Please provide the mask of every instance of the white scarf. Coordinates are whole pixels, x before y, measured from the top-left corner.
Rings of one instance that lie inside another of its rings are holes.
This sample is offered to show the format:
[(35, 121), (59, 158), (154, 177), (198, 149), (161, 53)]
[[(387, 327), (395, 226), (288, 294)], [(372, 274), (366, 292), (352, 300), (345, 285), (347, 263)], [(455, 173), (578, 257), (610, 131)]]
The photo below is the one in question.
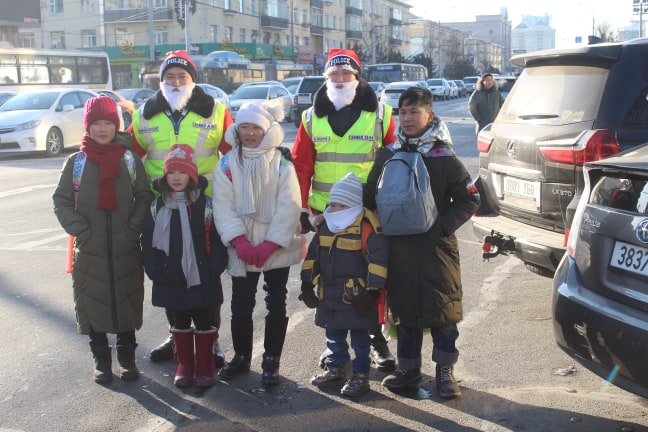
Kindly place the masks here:
[(336, 233), (340, 232), (353, 224), (363, 209), (362, 205), (346, 208), (345, 209), (332, 212), (327, 208), (323, 214), (330, 232)]
[(275, 156), (275, 152), (274, 147), (263, 146), (263, 141), (260, 146), (255, 148), (242, 147), (242, 161), (238, 160), (242, 165), (242, 189), (243, 193), (241, 197), (242, 201), (241, 206), (243, 214), (253, 219), (266, 224), (270, 223), (274, 214), (274, 205), (271, 204), (276, 201), (279, 173), (277, 169), (269, 169), (270, 163)]
[[(187, 282), (187, 288), (201, 284), (201, 282), (194, 249), (192, 236), (187, 208), (190, 203), (187, 203), (185, 192), (174, 192), (169, 195), (163, 197), (164, 204), (157, 213), (152, 242), (153, 247), (162, 251), (168, 256), (169, 255), (170, 233), (170, 225), (172, 214), (175, 209), (179, 210), (181, 224), (182, 242), (182, 253), (181, 264), (183, 272)], [(194, 191), (191, 198), (192, 203), (196, 201), (199, 196), (199, 191)]]

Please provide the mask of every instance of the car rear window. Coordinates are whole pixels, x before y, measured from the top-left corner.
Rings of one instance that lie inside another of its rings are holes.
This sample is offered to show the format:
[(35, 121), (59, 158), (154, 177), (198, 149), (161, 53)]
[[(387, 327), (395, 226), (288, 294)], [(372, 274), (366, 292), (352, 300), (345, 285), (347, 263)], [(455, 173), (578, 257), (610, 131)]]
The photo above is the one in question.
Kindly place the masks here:
[[(521, 74), (501, 110), (498, 117), (498, 121), (513, 122), (532, 122), (536, 124), (544, 124), (555, 125), (591, 121), (595, 119), (604, 89), (609, 70), (602, 68), (586, 66), (571, 66), (560, 65), (528, 68)], [(556, 93), (562, 97), (555, 97)]]
[(598, 180), (590, 195), (590, 204), (594, 204), (606, 207), (624, 210), (636, 213), (644, 214), (648, 214), (648, 180), (644, 177), (634, 177), (622, 175), (619, 176), (609, 175)]
[(324, 83), (325, 79), (323, 77), (321, 80), (311, 79), (304, 79), (300, 88), (299, 87), (299, 92), (302, 93), (312, 93), (316, 92), (319, 88)]

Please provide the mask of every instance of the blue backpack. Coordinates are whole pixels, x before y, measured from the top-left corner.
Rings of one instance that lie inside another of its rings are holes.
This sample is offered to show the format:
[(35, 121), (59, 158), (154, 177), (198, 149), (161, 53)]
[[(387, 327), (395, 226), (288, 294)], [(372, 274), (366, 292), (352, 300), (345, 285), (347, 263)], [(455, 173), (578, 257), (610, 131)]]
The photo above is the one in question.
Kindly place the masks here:
[(429, 175), (422, 156), (418, 151), (397, 151), (392, 158), (385, 162), (377, 184), (376, 197), (376, 203), (382, 231), (385, 235), (392, 236), (418, 234), (426, 232), (431, 228), (438, 216), (438, 210), (432, 193)]

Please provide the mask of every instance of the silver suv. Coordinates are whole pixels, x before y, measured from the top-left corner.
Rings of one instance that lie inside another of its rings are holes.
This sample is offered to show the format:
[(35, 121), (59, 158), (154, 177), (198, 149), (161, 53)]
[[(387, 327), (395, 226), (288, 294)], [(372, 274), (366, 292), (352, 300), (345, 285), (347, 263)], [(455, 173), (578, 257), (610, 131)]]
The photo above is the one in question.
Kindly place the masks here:
[(313, 100), (313, 96), (318, 89), (325, 83), (326, 78), (322, 75), (318, 75), (314, 76), (303, 76), (293, 94), (293, 107), (292, 111), (293, 121), (296, 127), (299, 127), (301, 122), (302, 112), (312, 106)]
[(484, 256), (489, 257), (501, 252), (513, 253), (524, 262), (530, 271), (552, 277), (565, 250), (566, 239), (576, 206), (583, 189), (582, 164), (604, 158), (648, 141), (648, 43), (648, 39), (637, 39), (629, 42), (600, 44), (570, 49), (556, 49), (518, 55), (511, 58), (511, 64), (525, 68), (511, 90), (494, 123), (484, 128), (478, 135), (477, 142), (479, 153), (479, 186), (482, 204), (472, 220), (474, 235), (484, 242)]

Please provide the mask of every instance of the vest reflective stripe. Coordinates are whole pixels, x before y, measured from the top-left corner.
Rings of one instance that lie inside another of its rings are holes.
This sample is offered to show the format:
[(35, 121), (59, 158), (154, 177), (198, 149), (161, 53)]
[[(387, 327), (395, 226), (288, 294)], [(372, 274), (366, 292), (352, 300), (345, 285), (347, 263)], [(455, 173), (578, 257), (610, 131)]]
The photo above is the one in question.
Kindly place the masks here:
[(329, 193), (334, 183), (351, 171), (360, 178), (364, 184), (375, 159), (375, 154), (381, 145), (383, 136), (387, 133), (390, 124), (383, 122), (383, 116), (392, 114), (390, 107), (386, 107), (381, 103), (377, 112), (362, 111), (359, 118), (343, 137), (337, 136), (333, 131), (326, 117), (318, 117), (312, 114), (312, 108), (303, 113), (303, 121), (315, 147), (316, 157), (312, 182), (312, 191), (308, 201), (309, 207), (322, 212), (329, 200)]
[(144, 119), (139, 110), (133, 119), (133, 132), (137, 140), (147, 153), (144, 164), (147, 173), (152, 180), (160, 178), (163, 174), (163, 162), (168, 150), (173, 144), (180, 143), (189, 144), (194, 148), (197, 160), (198, 174), (207, 177), (209, 181), (209, 185), (206, 191), (207, 196), (211, 196), (211, 181), (214, 169), (219, 158), (218, 148), (223, 137), (224, 132), (222, 126), (224, 122), (225, 110), (224, 104), (217, 103), (210, 117), (204, 118), (194, 112), (188, 112), (180, 124), (179, 133), (176, 137), (170, 121), (164, 112), (158, 113), (148, 120)]

